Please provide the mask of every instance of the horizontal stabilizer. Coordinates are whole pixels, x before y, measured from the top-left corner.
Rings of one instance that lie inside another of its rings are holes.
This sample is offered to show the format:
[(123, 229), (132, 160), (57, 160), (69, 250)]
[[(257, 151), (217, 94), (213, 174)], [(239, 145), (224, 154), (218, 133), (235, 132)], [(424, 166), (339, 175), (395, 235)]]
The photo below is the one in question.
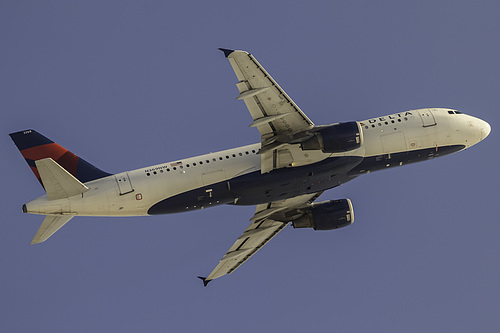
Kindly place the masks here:
[(43, 242), (47, 240), (51, 236), (63, 226), (74, 216), (71, 215), (47, 215), (44, 220), (42, 224), (31, 242), (31, 245)]
[(40, 175), (41, 179), (49, 200), (53, 200), (65, 198), (81, 194), (89, 190), (89, 188), (82, 183), (80, 181), (67, 171), (51, 158), (47, 158), (35, 161), (36, 166)]

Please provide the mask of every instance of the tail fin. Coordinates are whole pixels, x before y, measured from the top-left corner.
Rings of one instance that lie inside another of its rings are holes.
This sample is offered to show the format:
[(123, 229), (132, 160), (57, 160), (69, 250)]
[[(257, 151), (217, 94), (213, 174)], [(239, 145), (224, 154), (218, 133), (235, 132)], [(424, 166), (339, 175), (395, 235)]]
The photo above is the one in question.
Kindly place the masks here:
[(39, 172), (35, 161), (47, 158), (51, 158), (82, 183), (109, 176), (110, 174), (99, 169), (84, 160), (61, 146), (35, 131), (31, 129), (9, 134), (37, 178), (43, 186)]

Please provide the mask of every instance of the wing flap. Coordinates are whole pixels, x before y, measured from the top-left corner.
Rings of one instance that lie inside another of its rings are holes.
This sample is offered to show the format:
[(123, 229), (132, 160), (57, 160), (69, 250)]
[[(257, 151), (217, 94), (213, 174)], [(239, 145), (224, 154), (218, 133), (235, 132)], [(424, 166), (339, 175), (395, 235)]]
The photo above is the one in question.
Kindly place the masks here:
[(271, 88), (272, 87), (261, 87), (263, 88), (259, 88), (247, 90), (243, 90), (240, 94), (236, 99), (239, 100), (252, 97), (267, 90)]
[(206, 279), (207, 280), (212, 280), (227, 274), (230, 274), (245, 262), (284, 228), (288, 223), (280, 222), (267, 219), (264, 223), (258, 222), (253, 222), (245, 231), (247, 235), (238, 239), (220, 261), (219, 263)]
[(237, 85), (240, 94), (237, 99), (243, 99), (246, 104), (255, 123), (256, 120), (271, 116), (280, 116), (274, 119), (269, 118), (269, 122), (265, 121), (255, 124), (262, 136), (287, 135), (306, 130), (314, 126), (314, 124), (302, 111), (252, 55), (244, 51), (232, 51), (227, 57), (239, 81)]
[(266, 204), (257, 205), (255, 214), (251, 220), (253, 221), (237, 239), (210, 274), (205, 278), (201, 278), (204, 282), (205, 286), (212, 280), (233, 272), (250, 258), (289, 224), (289, 222), (295, 214), (295, 210), (316, 200), (322, 192), (317, 192)]
[[(256, 127), (261, 135), (261, 148), (259, 152), (261, 159), (261, 173), (267, 173), (273, 170), (290, 166), (291, 163), (279, 163), (280, 148), (288, 150), (298, 145), (299, 139), (306, 135), (308, 130), (314, 127), (313, 123), (252, 55), (245, 51), (221, 49), (231, 65), (239, 82), (236, 83), (239, 93), (238, 99), (242, 99), (245, 103), (253, 120), (249, 127)], [(318, 161), (324, 158), (320, 156)]]

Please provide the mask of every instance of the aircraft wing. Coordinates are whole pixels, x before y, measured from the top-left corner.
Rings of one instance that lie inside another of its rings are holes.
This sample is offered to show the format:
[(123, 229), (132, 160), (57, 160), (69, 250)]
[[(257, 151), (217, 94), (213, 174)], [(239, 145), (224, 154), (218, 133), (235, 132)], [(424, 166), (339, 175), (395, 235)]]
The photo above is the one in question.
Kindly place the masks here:
[(237, 87), (240, 93), (237, 99), (243, 99), (253, 119), (249, 127), (257, 127), (261, 135), (262, 172), (265, 173), (277, 168), (273, 151), (278, 149), (294, 139), (294, 135), (312, 128), (314, 124), (283, 90), (251, 54), (244, 51), (221, 49), (228, 59), (239, 81)]
[(290, 221), (302, 215), (297, 210), (316, 200), (323, 192), (303, 195), (288, 199), (259, 205), (257, 206), (255, 215), (251, 219), (252, 223), (247, 228), (238, 238), (225, 255), (221, 259), (219, 263), (211, 273), (206, 277), (200, 277), (203, 281), (205, 286), (212, 280), (233, 272), (245, 262), (282, 230), (287, 226)]

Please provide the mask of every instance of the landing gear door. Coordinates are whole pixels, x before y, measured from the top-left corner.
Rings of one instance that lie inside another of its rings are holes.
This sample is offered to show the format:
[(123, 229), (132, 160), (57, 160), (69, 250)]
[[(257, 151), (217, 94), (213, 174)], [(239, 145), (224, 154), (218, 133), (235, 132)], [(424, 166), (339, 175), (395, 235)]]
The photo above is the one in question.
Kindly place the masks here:
[(418, 111), (423, 123), (423, 127), (427, 127), (436, 125), (436, 122), (434, 117), (430, 109), (422, 109)]
[(134, 190), (130, 181), (129, 174), (126, 172), (123, 173), (115, 175), (115, 178), (119, 187), (120, 195), (122, 195), (133, 192)]

